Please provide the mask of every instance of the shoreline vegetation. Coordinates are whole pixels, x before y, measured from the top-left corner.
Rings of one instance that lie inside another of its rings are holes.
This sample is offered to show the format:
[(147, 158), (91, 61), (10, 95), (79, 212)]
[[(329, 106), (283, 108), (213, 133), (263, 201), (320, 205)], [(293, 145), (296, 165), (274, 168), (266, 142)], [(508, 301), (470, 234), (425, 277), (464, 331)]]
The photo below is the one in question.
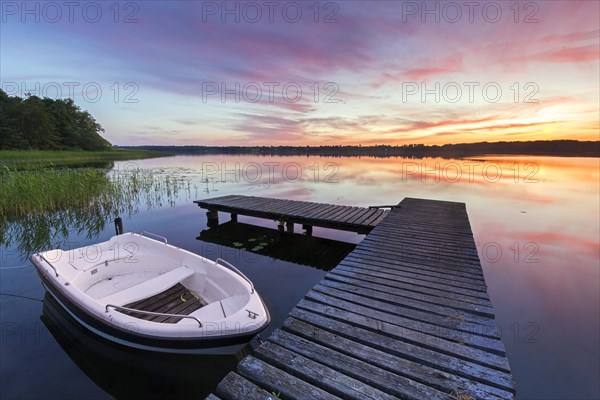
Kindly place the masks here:
[(9, 246), (16, 244), (18, 249), (26, 256), (34, 251), (55, 247), (73, 230), (91, 237), (100, 232), (110, 220), (120, 215), (131, 215), (137, 213), (140, 207), (153, 208), (167, 204), (174, 205), (175, 198), (180, 191), (191, 190), (190, 182), (182, 177), (158, 174), (145, 170), (112, 171), (108, 168), (60, 168), (44, 166), (16, 169), (3, 165), (0, 169), (0, 186), (2, 193), (0, 200), (0, 245)]
[(415, 158), (432, 157), (455, 158), (488, 155), (526, 155), (549, 156), (590, 157), (600, 157), (600, 141), (554, 140), (547, 141), (501, 142), (485, 142), (458, 144), (432, 145), (417, 144), (399, 145), (376, 145), (372, 146), (350, 145), (326, 146), (174, 146), (170, 145), (120, 146), (115, 148), (130, 150), (146, 150), (167, 153), (171, 155), (203, 155), (220, 154), (243, 155), (262, 155), (266, 156), (280, 155), (325, 156), (337, 157), (356, 156), (385, 157), (404, 157)]
[(7, 166), (13, 169), (23, 169), (36, 168), (46, 166), (67, 166), (71, 165), (82, 166), (95, 166), (100, 163), (105, 163), (113, 161), (120, 161), (142, 159), (168, 156), (172, 154), (165, 152), (137, 149), (110, 149), (112, 150), (95, 151), (73, 150), (0, 150), (0, 166)]

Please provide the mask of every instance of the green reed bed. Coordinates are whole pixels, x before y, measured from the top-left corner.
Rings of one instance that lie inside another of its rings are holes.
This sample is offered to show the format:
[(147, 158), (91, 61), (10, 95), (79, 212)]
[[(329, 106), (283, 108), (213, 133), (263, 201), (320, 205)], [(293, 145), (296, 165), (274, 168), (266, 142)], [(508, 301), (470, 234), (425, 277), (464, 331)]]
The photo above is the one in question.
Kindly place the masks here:
[(0, 200), (0, 216), (3, 221), (21, 218), (27, 215), (50, 211), (56, 211), (71, 208), (87, 208), (90, 204), (90, 199), (97, 195), (110, 186), (110, 182), (105, 173), (92, 169), (34, 169), (18, 171), (4, 167), (0, 179), (0, 186), (2, 190), (2, 196)]
[(167, 156), (170, 154), (153, 151), (145, 150), (115, 150), (99, 151), (68, 150), (62, 151), (36, 150), (0, 150), (0, 163), (10, 165), (12, 169), (28, 169), (34, 166), (47, 166), (45, 167), (76, 165), (96, 165), (102, 163), (107, 164), (112, 161), (141, 159)]
[(56, 246), (56, 242), (68, 236), (69, 232), (84, 233), (89, 238), (103, 230), (105, 225), (118, 215), (130, 215), (138, 212), (140, 207), (151, 208), (175, 204), (175, 200), (181, 190), (191, 190), (190, 183), (180, 178), (141, 170), (122, 172), (88, 168), (70, 169), (31, 167), (24, 169), (12, 169), (4, 164), (0, 170), (0, 243), (6, 246), (16, 244), (22, 251), (27, 252)]

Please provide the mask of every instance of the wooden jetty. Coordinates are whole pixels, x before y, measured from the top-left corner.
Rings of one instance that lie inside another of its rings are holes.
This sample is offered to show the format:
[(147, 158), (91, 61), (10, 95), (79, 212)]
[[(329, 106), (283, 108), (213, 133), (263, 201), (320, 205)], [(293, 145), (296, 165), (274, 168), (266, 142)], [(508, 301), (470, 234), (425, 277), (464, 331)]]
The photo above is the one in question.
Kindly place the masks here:
[(354, 250), (300, 301), (280, 327), (257, 348), (254, 355), (245, 357), (220, 383), (209, 399), (275, 399), (275, 394), (284, 399), (396, 399), (513, 399), (516, 391), (503, 344), (494, 322), (494, 315), (464, 204), (449, 202), (406, 198), (383, 219)]
[(308, 234), (312, 233), (313, 226), (364, 233), (370, 232), (385, 216), (387, 212), (379, 208), (370, 208), (339, 205), (249, 196), (231, 195), (194, 201), (200, 207), (208, 210), (207, 215), (209, 226), (218, 226), (218, 211), (231, 213), (231, 221), (237, 221), (237, 214), (280, 221), (286, 224), (287, 232), (293, 232), (294, 224), (301, 224)]

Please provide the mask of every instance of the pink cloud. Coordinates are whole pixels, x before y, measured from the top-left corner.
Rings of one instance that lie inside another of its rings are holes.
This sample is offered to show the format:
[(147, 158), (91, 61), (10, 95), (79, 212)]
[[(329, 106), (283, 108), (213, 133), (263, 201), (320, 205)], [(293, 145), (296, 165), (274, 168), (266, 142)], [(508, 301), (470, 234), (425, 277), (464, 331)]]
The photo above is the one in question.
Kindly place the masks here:
[(528, 59), (538, 61), (542, 61), (566, 63), (574, 63), (595, 61), (600, 59), (600, 50), (598, 45), (588, 45), (586, 46), (569, 47), (555, 50), (551, 50), (544, 52), (535, 54), (528, 56)]

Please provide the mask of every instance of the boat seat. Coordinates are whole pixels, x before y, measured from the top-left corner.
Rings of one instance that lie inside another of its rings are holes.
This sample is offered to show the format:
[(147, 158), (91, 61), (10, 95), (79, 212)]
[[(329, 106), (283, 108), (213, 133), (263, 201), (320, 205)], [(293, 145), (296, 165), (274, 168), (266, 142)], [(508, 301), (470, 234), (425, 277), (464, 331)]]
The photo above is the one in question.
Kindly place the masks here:
[(179, 267), (153, 278), (112, 294), (98, 299), (98, 301), (104, 304), (110, 304), (120, 306), (156, 295), (167, 290), (195, 273), (195, 270), (185, 265)]

